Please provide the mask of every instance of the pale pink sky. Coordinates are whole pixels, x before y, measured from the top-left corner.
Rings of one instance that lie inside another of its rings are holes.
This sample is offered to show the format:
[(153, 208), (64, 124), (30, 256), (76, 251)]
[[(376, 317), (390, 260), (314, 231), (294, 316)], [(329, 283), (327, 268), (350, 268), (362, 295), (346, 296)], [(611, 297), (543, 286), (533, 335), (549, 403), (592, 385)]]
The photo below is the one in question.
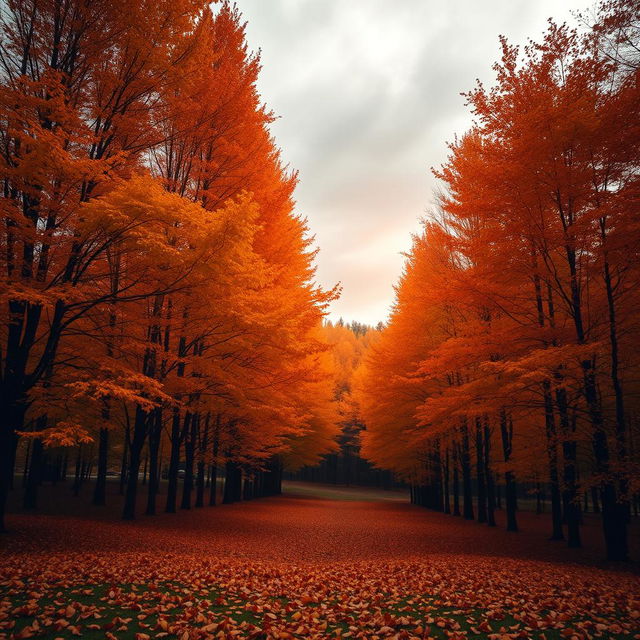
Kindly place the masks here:
[(249, 47), (262, 50), (263, 69), (258, 86), (263, 98), (279, 117), (272, 129), (286, 162), (300, 171), (300, 183), (296, 192), (297, 211), (306, 217), (319, 249), (317, 278), (327, 288), (339, 281), (343, 284), (343, 297), (332, 305), (331, 316), (373, 324), (386, 319), (403, 261), (401, 253), (410, 247), (410, 234), (419, 230), (419, 220), (428, 212), (436, 182), (429, 170), (446, 160), (446, 142), (465, 130), (472, 121), (460, 93), (473, 88), (476, 78), (491, 83), (491, 66), (499, 57), (498, 34), (504, 34), (514, 43), (525, 44), (528, 37), (539, 38), (549, 18), (572, 21), (571, 10), (588, 10), (593, 3), (577, 0), (396, 0), (237, 0), (247, 24)]

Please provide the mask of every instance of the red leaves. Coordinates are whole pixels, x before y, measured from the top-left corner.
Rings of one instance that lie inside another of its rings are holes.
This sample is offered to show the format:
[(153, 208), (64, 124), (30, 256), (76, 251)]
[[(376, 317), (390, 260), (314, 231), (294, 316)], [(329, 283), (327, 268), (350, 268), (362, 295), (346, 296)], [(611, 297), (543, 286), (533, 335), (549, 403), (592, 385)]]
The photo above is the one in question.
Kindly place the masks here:
[[(503, 640), (550, 637), (585, 640), (618, 635), (634, 637), (640, 617), (640, 580), (632, 575), (608, 572), (583, 566), (554, 564), (522, 558), (527, 542), (516, 542), (498, 559), (486, 543), (500, 536), (463, 523), (456, 527), (449, 519), (416, 511), (409, 506), (279, 499), (253, 504), (250, 513), (242, 506), (185, 515), (185, 529), (175, 529), (170, 519), (157, 518), (155, 526), (30, 518), (33, 539), (53, 545), (52, 551), (26, 554), (29, 544), (13, 541), (13, 551), (4, 553), (0, 567), (0, 638), (60, 637), (67, 639), (101, 631), (108, 640), (166, 638), (201, 640), (212, 638), (394, 638), (401, 640), (484, 638)], [(467, 531), (472, 533), (478, 555), (471, 555)], [(72, 530), (73, 538), (55, 537), (60, 528)], [(63, 551), (81, 540), (85, 550)]]

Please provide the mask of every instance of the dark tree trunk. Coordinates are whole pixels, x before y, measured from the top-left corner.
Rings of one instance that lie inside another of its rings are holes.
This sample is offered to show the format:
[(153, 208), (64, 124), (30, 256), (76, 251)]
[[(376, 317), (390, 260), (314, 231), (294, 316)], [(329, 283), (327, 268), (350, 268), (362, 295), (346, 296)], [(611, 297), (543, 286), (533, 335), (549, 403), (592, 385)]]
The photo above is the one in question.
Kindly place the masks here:
[(461, 458), (463, 481), (463, 515), (465, 519), (470, 520), (474, 519), (471, 472), (470, 451), (468, 428), (465, 422), (462, 428), (462, 443)]
[(106, 478), (108, 462), (109, 430), (103, 427), (99, 432), (98, 464), (96, 481), (93, 498), (93, 504), (97, 506), (102, 506), (106, 504)]
[[(616, 433), (616, 451), (619, 464), (623, 467), (627, 460), (626, 423), (623, 388), (619, 373), (619, 357), (617, 315), (615, 296), (615, 290), (608, 256), (606, 248), (606, 221), (604, 217), (601, 221), (602, 239), (605, 259), (604, 264), (604, 278), (607, 296), (609, 316), (609, 331), (611, 354), (611, 364), (610, 375), (615, 398)], [(617, 493), (613, 477), (610, 481), (611, 487), (607, 490), (611, 497), (606, 500), (607, 508), (605, 512), (605, 501), (603, 495), (603, 524), (605, 536), (607, 543), (607, 556), (609, 560), (628, 561), (628, 537), (627, 526), (629, 518), (630, 508), (628, 497), (629, 485), (626, 472), (614, 474), (617, 478)], [(601, 460), (608, 469), (608, 454)]]
[[(581, 363), (583, 374), (583, 390), (593, 429), (592, 443), (596, 466), (596, 471), (602, 479), (601, 495), (602, 521), (608, 559), (626, 561), (628, 557), (627, 523), (626, 510), (618, 499), (614, 478), (611, 475), (609, 450), (606, 432), (604, 428), (600, 401), (597, 388), (593, 361), (585, 358)], [(578, 344), (585, 344), (585, 333), (582, 314), (582, 302), (576, 258), (576, 251), (571, 243), (565, 246), (571, 277), (572, 312)], [(609, 305), (611, 338), (614, 340), (611, 345), (614, 358), (612, 372), (613, 380), (615, 385), (615, 368), (617, 357), (617, 347), (615, 331), (615, 305)], [(621, 389), (616, 389), (616, 411), (618, 411), (618, 400), (622, 400)], [(624, 434), (625, 423), (617, 426), (617, 435)], [(579, 511), (574, 497), (573, 504), (568, 508), (572, 511)], [(605, 251), (605, 265), (608, 266)], [(607, 286), (607, 294), (612, 293)]]
[[(180, 460), (181, 439), (180, 416), (180, 409), (174, 408), (172, 419), (170, 462), (169, 460), (168, 478), (167, 497), (165, 511), (168, 513), (175, 513), (176, 511), (178, 484), (178, 476)], [(185, 416), (185, 429), (189, 429), (189, 423), (192, 416), (188, 411)]]
[(254, 484), (252, 478), (245, 476), (243, 487), (243, 500), (247, 501), (250, 500), (254, 497), (253, 490)]
[(183, 491), (181, 505), (181, 509), (191, 509), (191, 503), (194, 480), (194, 460), (198, 426), (199, 420), (199, 414), (194, 414), (191, 420), (191, 427), (185, 438), (185, 473), (183, 485)]
[(216, 506), (217, 502), (217, 464), (214, 462), (211, 466), (211, 483), (209, 493), (209, 506)]
[(83, 480), (89, 480), (91, 476), (93, 467), (93, 454), (94, 446), (92, 442), (89, 452), (89, 455), (86, 461), (86, 464), (83, 471)]
[[(515, 475), (513, 471), (510, 470), (505, 472), (505, 501), (507, 521), (507, 531), (517, 532), (518, 528), (516, 515), (517, 507), (517, 489)], [(501, 411), (501, 432), (503, 447), (503, 453), (505, 464), (510, 462), (512, 450), (513, 424), (507, 417), (505, 410)]]
[(628, 536), (627, 532), (628, 512), (626, 503), (619, 501), (616, 494), (616, 487), (611, 479), (604, 483), (602, 489), (602, 517), (607, 553), (607, 560), (612, 561), (620, 561), (624, 562), (628, 561)]
[[(9, 458), (7, 464), (7, 470), (9, 475), (8, 480), (8, 490), (14, 490), (15, 473), (16, 459), (17, 453), (18, 439), (15, 435), (15, 445), (9, 445)], [(0, 486), (2, 482), (0, 478)], [(1, 528), (0, 531), (1, 534)]]
[(145, 443), (147, 432), (148, 415), (144, 412), (140, 406), (136, 406), (136, 412), (132, 439), (130, 444), (129, 469), (123, 509), (122, 518), (126, 520), (131, 520), (135, 518), (138, 483), (142, 451)]
[(217, 476), (218, 468), (217, 468), (219, 449), (219, 437), (221, 418), (220, 414), (216, 415), (212, 441), (212, 456), (211, 475), (212, 479), (209, 497), (209, 505), (214, 507), (217, 503)]
[(242, 472), (239, 465), (234, 461), (228, 460), (226, 464), (224, 489), (223, 502), (225, 504), (230, 504), (240, 500), (242, 496)]
[(255, 472), (254, 479), (254, 492), (253, 494), (255, 498), (259, 498), (264, 496), (264, 474), (262, 470), (258, 470), (260, 471)]
[(483, 435), (480, 418), (476, 418), (476, 462), (477, 484), (477, 495), (478, 493), (477, 506), (478, 513), (477, 520), (480, 524), (487, 522), (487, 505), (485, 475), (485, 466), (483, 440)]
[(444, 475), (443, 481), (444, 491), (444, 513), (449, 514), (451, 513), (450, 496), (450, 487), (449, 483), (450, 471), (450, 457), (449, 448), (447, 445), (445, 453), (445, 458), (443, 475)]
[(205, 460), (207, 454), (210, 423), (210, 413), (207, 413), (204, 431), (200, 436), (199, 440), (196, 482), (196, 496), (195, 507), (200, 508), (204, 506), (205, 482), (206, 469)]
[(584, 504), (583, 509), (583, 513), (588, 513), (589, 511), (589, 492), (584, 490), (583, 497)]
[(442, 462), (441, 449), (439, 441), (435, 444), (433, 456), (433, 465), (434, 469), (433, 472), (434, 507), (437, 511), (442, 512), (444, 511), (444, 490), (443, 483)]
[(82, 466), (83, 462), (82, 453), (82, 446), (81, 443), (78, 447), (76, 456), (75, 469), (74, 480), (72, 488), (73, 494), (75, 497), (79, 496), (80, 489), (82, 480)]
[(53, 485), (56, 486), (61, 476), (62, 458), (60, 454), (58, 454), (55, 459), (55, 462), (53, 463), (52, 474), (51, 480)]
[(542, 498), (542, 490), (541, 483), (537, 480), (535, 489), (536, 499), (536, 515), (541, 515), (543, 511)]
[(495, 508), (495, 489), (493, 473), (492, 473), (490, 461), (491, 443), (491, 433), (487, 418), (485, 419), (484, 428), (484, 463), (485, 475), (487, 486), (487, 522), (489, 526), (496, 526), (494, 510)]
[[(542, 384), (543, 388), (545, 413), (545, 421), (548, 457), (549, 463), (549, 477), (551, 494), (552, 516), (552, 531), (551, 540), (563, 540), (561, 498), (558, 465), (558, 458), (557, 435), (550, 381), (545, 379)], [(538, 322), (541, 328), (545, 326), (545, 316), (541, 281), (537, 268), (535, 248), (532, 252), (535, 275), (534, 280), (538, 313)], [(552, 291), (550, 286), (547, 282), (549, 323), (553, 326), (555, 321)]]
[(150, 418), (151, 422), (149, 430), (148, 450), (149, 462), (149, 478), (147, 500), (146, 515), (156, 515), (156, 504), (160, 478), (159, 457), (159, 452), (162, 435), (162, 408), (157, 407)]
[(505, 473), (505, 500), (507, 519), (507, 530), (510, 531), (517, 532), (518, 528), (516, 515), (517, 509), (517, 487), (514, 473), (510, 471)]
[(550, 382), (546, 379), (543, 383), (544, 394), (545, 420), (547, 444), (549, 463), (549, 477), (551, 497), (552, 521), (552, 529), (551, 540), (563, 540), (564, 536), (562, 522), (562, 513), (560, 483), (559, 477), (558, 466), (557, 432), (550, 386)]
[(27, 483), (29, 466), (32, 440), (31, 438), (27, 438), (27, 443), (23, 468), (22, 487), (26, 489)]
[(573, 432), (568, 413), (568, 406), (566, 396), (566, 391), (560, 387), (556, 392), (556, 401), (560, 421), (561, 431), (563, 435), (562, 447), (563, 461), (563, 484), (564, 488), (562, 498), (564, 509), (564, 516), (567, 527), (567, 543), (569, 548), (578, 548), (582, 547), (580, 532), (580, 514), (578, 504), (576, 467), (577, 463), (577, 445), (572, 436)]
[(128, 453), (130, 437), (130, 427), (128, 423), (128, 417), (127, 422), (125, 429), (123, 448), (123, 453), (121, 462), (119, 495), (124, 495), (125, 491), (127, 476), (127, 467)]
[(454, 443), (453, 477), (453, 516), (461, 516), (460, 507), (460, 495), (459, 472), (459, 457), (458, 453), (459, 445)]
[(37, 509), (38, 488), (42, 480), (43, 460), (43, 444), (41, 439), (35, 438), (33, 442), (28, 475), (27, 484), (24, 495), (23, 503), (24, 509)]
[(282, 462), (279, 456), (273, 456), (268, 460), (266, 465), (267, 469), (264, 475), (264, 495), (267, 496), (279, 495), (282, 491), (281, 485), (282, 481)]
[(205, 480), (205, 463), (203, 460), (199, 460), (197, 464), (196, 491), (196, 496), (195, 507), (200, 508), (204, 506)]

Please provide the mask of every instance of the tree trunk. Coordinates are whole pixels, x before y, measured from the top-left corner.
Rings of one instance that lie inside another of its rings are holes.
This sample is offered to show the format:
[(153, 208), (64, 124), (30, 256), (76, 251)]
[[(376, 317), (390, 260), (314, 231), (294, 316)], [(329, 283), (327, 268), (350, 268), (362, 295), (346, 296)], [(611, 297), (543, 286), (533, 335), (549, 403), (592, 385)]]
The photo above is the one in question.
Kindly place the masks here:
[(253, 492), (253, 479), (248, 476), (245, 476), (243, 487), (243, 500), (250, 500), (254, 497)]
[(119, 495), (124, 495), (125, 491), (127, 476), (127, 468), (128, 452), (130, 437), (130, 428), (129, 423), (127, 417), (127, 423), (125, 427), (123, 450), (122, 460), (121, 461), (120, 478)]
[(483, 435), (480, 418), (476, 418), (476, 462), (477, 484), (477, 507), (478, 513), (477, 522), (482, 523), (487, 522), (487, 503), (485, 477), (485, 468), (483, 440)]
[(195, 507), (200, 508), (204, 506), (205, 480), (205, 464), (204, 460), (199, 460), (197, 464), (196, 489), (196, 496)]
[(494, 508), (495, 510), (495, 492), (494, 479), (490, 464), (491, 434), (488, 419), (485, 418), (484, 429), (484, 463), (485, 477), (487, 485), (487, 522), (489, 526), (496, 526)]
[(267, 470), (264, 476), (264, 487), (265, 485), (264, 495), (267, 496), (279, 495), (282, 491), (281, 487), (282, 477), (282, 462), (279, 456), (272, 456), (266, 463)]
[(459, 472), (459, 454), (458, 456), (459, 444), (454, 443), (453, 477), (453, 516), (461, 516), (460, 507), (460, 495)]
[(156, 504), (160, 478), (159, 459), (159, 452), (162, 435), (162, 407), (157, 407), (150, 418), (151, 422), (149, 430), (148, 448), (149, 464), (149, 476), (147, 500), (146, 515), (156, 515)]
[(444, 513), (449, 514), (451, 513), (450, 496), (449, 475), (450, 477), (450, 459), (449, 448), (447, 445), (445, 453), (445, 460), (443, 472), (444, 502)]
[(573, 430), (568, 414), (568, 409), (566, 397), (566, 391), (562, 388), (558, 388), (555, 393), (563, 439), (562, 443), (563, 465), (563, 484), (564, 488), (562, 499), (564, 507), (564, 516), (567, 527), (567, 543), (569, 548), (578, 548), (582, 547), (580, 532), (580, 516), (578, 504), (576, 469), (577, 459), (577, 445), (572, 436)]
[(76, 458), (74, 480), (72, 488), (73, 494), (75, 497), (79, 496), (79, 493), (82, 480), (82, 473), (81, 475), (83, 461), (82, 454), (82, 444), (80, 444), (77, 451)]
[(194, 479), (194, 461), (195, 449), (199, 419), (199, 414), (193, 414), (191, 421), (191, 427), (185, 438), (185, 472), (183, 486), (183, 491), (181, 505), (181, 509), (190, 509)]
[(97, 506), (102, 506), (106, 504), (106, 478), (108, 461), (109, 431), (106, 427), (102, 427), (99, 432), (98, 464), (96, 481), (93, 498), (93, 504)]
[(471, 472), (470, 451), (468, 428), (466, 422), (462, 427), (462, 445), (461, 458), (463, 481), (463, 515), (465, 519), (470, 520), (474, 519)]
[(230, 504), (241, 499), (242, 472), (238, 464), (234, 461), (228, 460), (226, 464), (224, 489), (223, 502), (225, 504)]
[(25, 456), (23, 470), (22, 487), (26, 489), (27, 483), (29, 466), (32, 440), (31, 438), (27, 438)]
[[(505, 472), (505, 501), (507, 521), (507, 531), (517, 532), (518, 528), (516, 515), (517, 507), (517, 489), (515, 475), (513, 471), (510, 470)], [(512, 449), (513, 423), (507, 418), (506, 411), (501, 411), (501, 432), (503, 448), (504, 462), (508, 463), (511, 458)]]
[(43, 444), (41, 439), (35, 438), (33, 441), (27, 484), (24, 495), (23, 506), (26, 509), (37, 509), (37, 504), (38, 488), (41, 482), (42, 477), (43, 457)]
[(148, 415), (142, 410), (140, 406), (136, 406), (136, 412), (132, 439), (130, 444), (129, 467), (122, 518), (126, 520), (131, 520), (135, 518), (138, 483), (142, 451), (146, 440), (147, 430)]
[(204, 431), (199, 440), (197, 469), (196, 484), (196, 498), (195, 507), (204, 507), (205, 480), (206, 471), (205, 460), (207, 454), (210, 423), (210, 413), (207, 413)]
[[(606, 247), (606, 221), (604, 217), (601, 221), (602, 239), (604, 251), (604, 278), (607, 296), (609, 316), (609, 332), (611, 355), (610, 375), (615, 398), (616, 432), (616, 451), (618, 464), (624, 468), (627, 459), (626, 424), (624, 398), (619, 372), (619, 360), (618, 333), (614, 289)], [(606, 499), (607, 508), (605, 512), (605, 500), (603, 495), (603, 524), (605, 536), (607, 543), (607, 556), (609, 560), (617, 560), (624, 561), (628, 560), (628, 537), (627, 528), (630, 505), (627, 495), (629, 489), (626, 472), (618, 473), (618, 495), (611, 479), (612, 488), (604, 489), (612, 495)]]
[(211, 475), (212, 479), (209, 497), (209, 505), (214, 507), (217, 503), (217, 479), (218, 465), (219, 443), (219, 438), (221, 418), (220, 414), (216, 415), (212, 441), (212, 456)]
[[(168, 474), (168, 480), (167, 497), (165, 511), (168, 513), (175, 513), (176, 509), (178, 485), (178, 477), (181, 443), (180, 410), (176, 407), (173, 412), (171, 436), (171, 447)], [(191, 414), (188, 411), (185, 416), (185, 428), (188, 428)]]
[(552, 518), (552, 529), (551, 540), (563, 540), (564, 536), (562, 522), (562, 513), (560, 483), (559, 479), (558, 464), (557, 433), (551, 393), (550, 382), (546, 379), (543, 383), (547, 447), (549, 463), (549, 477), (551, 496)]

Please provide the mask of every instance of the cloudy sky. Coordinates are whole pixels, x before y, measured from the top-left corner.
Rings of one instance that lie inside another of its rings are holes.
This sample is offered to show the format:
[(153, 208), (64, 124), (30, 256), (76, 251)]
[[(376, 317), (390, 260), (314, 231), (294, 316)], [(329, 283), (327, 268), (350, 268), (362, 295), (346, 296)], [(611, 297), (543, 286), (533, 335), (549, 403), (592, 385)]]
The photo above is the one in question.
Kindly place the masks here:
[(537, 38), (545, 28), (547, 18), (552, 16), (558, 21), (571, 20), (571, 11), (590, 8), (588, 0), (401, 0), (391, 3), (387, 0), (238, 0), (238, 5), (248, 23), (247, 34), (251, 49), (261, 48), (263, 67), (259, 88), (264, 99), (280, 118), (272, 127), (285, 161), (301, 173), (296, 196), (298, 212), (306, 216), (319, 248), (317, 280), (327, 287), (341, 281), (343, 288), (341, 299), (333, 304), (331, 316), (373, 324), (386, 319), (403, 261), (401, 253), (410, 247), (410, 234), (419, 229), (419, 220), (428, 211), (436, 184), (429, 167), (441, 165), (447, 155), (446, 142), (469, 127), (470, 117), (460, 93), (473, 88), (476, 78), (491, 83), (491, 66), (499, 57), (498, 34), (504, 34), (514, 43), (525, 44), (528, 37)]

